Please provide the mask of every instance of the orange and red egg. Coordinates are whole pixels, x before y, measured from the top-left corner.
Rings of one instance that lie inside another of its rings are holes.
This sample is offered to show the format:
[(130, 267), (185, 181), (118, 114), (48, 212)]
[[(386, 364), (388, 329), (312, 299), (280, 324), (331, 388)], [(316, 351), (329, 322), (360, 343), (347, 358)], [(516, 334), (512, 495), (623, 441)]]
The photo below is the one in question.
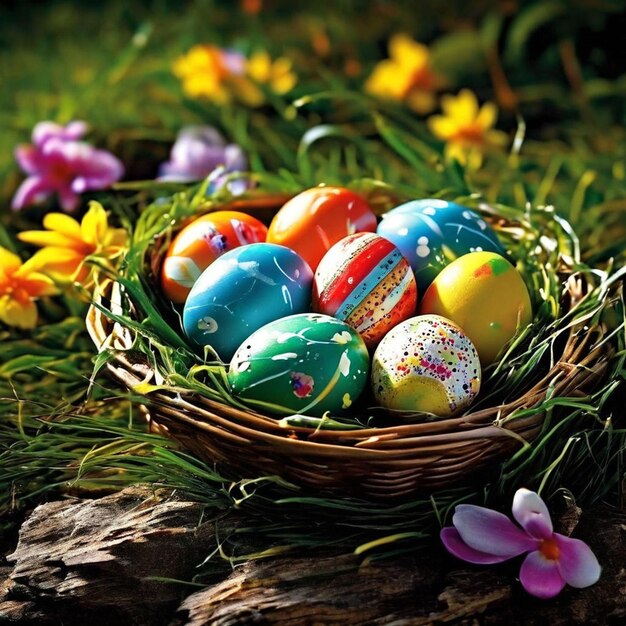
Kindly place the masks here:
[(295, 196), (282, 206), (273, 219), (268, 230), (267, 241), (289, 247), (298, 253), (314, 271), (325, 254), (334, 244), (346, 236), (359, 232), (375, 232), (377, 225), (376, 216), (364, 198), (352, 191), (341, 187), (321, 186), (306, 190)]

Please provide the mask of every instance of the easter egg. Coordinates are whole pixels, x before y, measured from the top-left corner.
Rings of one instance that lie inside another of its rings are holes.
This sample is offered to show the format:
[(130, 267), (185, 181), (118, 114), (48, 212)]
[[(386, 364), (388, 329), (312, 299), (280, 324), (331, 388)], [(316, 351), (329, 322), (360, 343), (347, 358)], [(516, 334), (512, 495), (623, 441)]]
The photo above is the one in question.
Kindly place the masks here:
[(369, 354), (363, 341), (355, 331), (343, 322), (325, 315), (306, 313), (286, 317), (272, 322), (260, 328), (243, 342), (236, 352), (230, 364), (228, 375), (232, 393), (242, 401), (260, 410), (279, 414), (294, 413), (322, 416), (327, 410), (334, 414), (352, 406), (367, 384), (369, 368)]
[(473, 251), (491, 251), (502, 255), (506, 254), (494, 231), (480, 215), (465, 207), (452, 202), (434, 199), (423, 199), (410, 201), (386, 213), (377, 229), (377, 233), (393, 242), (408, 260), (415, 275), (419, 293), (423, 294), (434, 278), (445, 266), (458, 257)]
[(331, 247), (322, 259), (315, 273), (313, 289), (313, 310), (332, 316), (344, 321), (360, 333), (368, 347), (374, 347), (389, 329), (415, 313), (417, 294), (415, 279), (408, 262), (393, 243), (373, 233), (357, 233), (344, 238)]
[(183, 313), (183, 325), (186, 336), (197, 346), (210, 345), (223, 360), (229, 360), (244, 339), (266, 323), (285, 316), (310, 310), (310, 303), (313, 274), (306, 262), (293, 251), (283, 246), (265, 243), (253, 243), (226, 252), (205, 269), (192, 288), (185, 303)]
[(474, 345), (461, 329), (449, 320), (436, 315), (425, 315), (410, 318), (394, 328), (382, 339), (373, 356), (371, 379), (373, 392), (376, 400), (383, 407), (400, 410), (426, 412), (442, 417), (447, 417), (464, 409), (470, 404), (480, 389), (481, 377), (480, 361)]
[(230, 211), (217, 211), (196, 219), (181, 230), (170, 245), (161, 268), (161, 286), (166, 297), (176, 303), (183, 303), (187, 297), (191, 288), (205, 268), (225, 252), (241, 245), (265, 241), (267, 230), (266, 226), (255, 218), (242, 212)]
[(459, 325), (475, 345), (483, 365), (493, 362), (502, 348), (512, 339), (518, 330), (530, 323), (532, 314), (531, 300), (523, 278), (511, 263), (498, 254), (490, 252), (474, 252), (458, 258), (442, 270), (434, 280), (424, 295), (420, 307), (420, 313), (442, 315)]
[(356, 193), (344, 188), (323, 186), (309, 189), (295, 196), (282, 206), (273, 219), (268, 230), (267, 241), (290, 247), (303, 257), (314, 271), (325, 253), (332, 245), (347, 235), (358, 232), (368, 231), (372, 232), (376, 230), (376, 217), (366, 201)]

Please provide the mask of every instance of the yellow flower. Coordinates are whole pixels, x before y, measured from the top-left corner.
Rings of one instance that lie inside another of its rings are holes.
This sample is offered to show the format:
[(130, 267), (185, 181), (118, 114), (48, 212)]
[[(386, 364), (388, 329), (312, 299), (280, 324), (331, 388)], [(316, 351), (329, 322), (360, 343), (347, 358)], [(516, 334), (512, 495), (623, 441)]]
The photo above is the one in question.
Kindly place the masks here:
[(175, 60), (173, 66), (173, 73), (182, 81), (184, 93), (192, 98), (205, 97), (220, 104), (228, 103), (232, 99), (230, 79), (245, 72), (245, 58), (237, 53), (223, 50), (215, 46), (199, 44), (194, 46), (185, 54)]
[(19, 257), (8, 250), (0, 246), (0, 321), (8, 325), (24, 329), (34, 328), (37, 322), (37, 309), (35, 301), (39, 296), (53, 295), (58, 292), (51, 278), (37, 271), (40, 269), (34, 257), (23, 263)]
[(100, 203), (92, 201), (80, 224), (74, 218), (62, 213), (49, 213), (44, 217), (43, 224), (47, 231), (25, 231), (19, 234), (18, 238), (27, 243), (42, 247), (31, 259), (39, 268), (60, 280), (71, 280), (89, 284), (94, 275), (84, 262), (90, 257), (98, 257), (108, 262), (116, 259), (124, 252), (128, 236), (124, 229), (109, 228), (106, 212)]
[(272, 61), (272, 59), (266, 51), (260, 51), (253, 54), (247, 63), (247, 74), (256, 82), (262, 84), (267, 84), (273, 92), (281, 95), (290, 91), (295, 85), (297, 81), (297, 77), (292, 70), (292, 61), (285, 57), (280, 57)]
[(470, 90), (464, 89), (456, 96), (449, 95), (441, 97), (441, 104), (443, 115), (433, 115), (426, 121), (432, 133), (446, 142), (445, 154), (447, 159), (454, 159), (465, 165), (474, 168), (480, 167), (483, 153), (487, 148), (503, 145), (506, 141), (506, 134), (493, 128), (497, 117), (497, 107), (493, 102), (487, 102), (480, 107), (475, 94)]
[(392, 99), (406, 102), (409, 107), (421, 114), (433, 110), (436, 104), (435, 92), (441, 85), (443, 81), (430, 67), (430, 53), (427, 47), (402, 34), (397, 34), (390, 39), (389, 48), (390, 58), (382, 61), (377, 64), (365, 84), (365, 90), (372, 95), (382, 98)]
[(283, 94), (291, 90), (298, 80), (292, 70), (292, 64), (289, 59), (281, 57), (273, 61), (267, 52), (263, 51), (256, 53), (249, 59), (237, 52), (221, 49), (211, 45), (196, 45), (174, 62), (173, 71), (182, 81), (184, 92), (191, 98), (205, 97), (219, 104), (226, 104), (235, 98), (251, 106), (259, 106), (265, 101), (258, 84), (267, 84), (271, 90), (279, 94)]

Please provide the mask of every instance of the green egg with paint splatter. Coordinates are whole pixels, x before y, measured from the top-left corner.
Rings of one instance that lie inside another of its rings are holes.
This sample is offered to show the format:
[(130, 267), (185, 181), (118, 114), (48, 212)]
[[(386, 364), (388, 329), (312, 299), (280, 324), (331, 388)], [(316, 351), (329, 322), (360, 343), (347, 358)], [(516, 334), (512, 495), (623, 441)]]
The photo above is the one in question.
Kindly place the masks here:
[(232, 394), (245, 404), (258, 411), (277, 415), (298, 414), (320, 416), (327, 412), (338, 414), (349, 408), (358, 398), (367, 384), (370, 361), (368, 351), (360, 335), (346, 323), (323, 314), (305, 313), (288, 316), (266, 324), (251, 335), (240, 346), (229, 364), (228, 377)]

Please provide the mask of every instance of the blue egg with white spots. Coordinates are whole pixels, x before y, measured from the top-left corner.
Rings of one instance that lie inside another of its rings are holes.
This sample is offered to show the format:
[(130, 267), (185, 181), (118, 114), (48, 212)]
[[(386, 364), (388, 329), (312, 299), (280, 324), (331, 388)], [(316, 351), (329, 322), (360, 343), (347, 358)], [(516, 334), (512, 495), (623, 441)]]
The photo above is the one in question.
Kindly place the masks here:
[(284, 246), (268, 243), (254, 243), (230, 250), (221, 256), (205, 269), (193, 286), (185, 303), (183, 314), (183, 326), (185, 334), (197, 347), (211, 346), (223, 361), (230, 360), (241, 343), (250, 335), (262, 326), (277, 319), (294, 314), (308, 312), (310, 308), (313, 273), (308, 264), (294, 251)]
[(430, 284), (442, 269), (457, 258), (470, 252), (483, 251), (494, 252), (506, 257), (506, 253), (495, 232), (479, 214), (466, 207), (452, 202), (436, 199), (421, 199), (408, 202), (397, 207), (385, 214), (377, 229), (377, 233), (395, 244), (409, 262), (416, 278), (419, 294), (423, 295)]

